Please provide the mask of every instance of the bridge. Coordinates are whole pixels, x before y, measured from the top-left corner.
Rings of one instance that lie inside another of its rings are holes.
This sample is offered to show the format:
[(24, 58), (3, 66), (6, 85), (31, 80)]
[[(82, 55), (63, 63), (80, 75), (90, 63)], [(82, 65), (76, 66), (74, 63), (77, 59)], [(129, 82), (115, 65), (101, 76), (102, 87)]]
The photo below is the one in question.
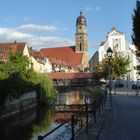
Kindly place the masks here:
[(66, 73), (56, 72), (54, 73), (48, 73), (48, 77), (52, 79), (53, 79), (54, 85), (55, 86), (59, 87), (62, 86), (73, 86), (71, 87), (78, 86), (80, 87), (83, 86), (81, 87), (86, 86), (93, 85), (94, 81), (93, 76), (94, 78), (94, 74), (92, 73), (87, 72), (73, 73)]

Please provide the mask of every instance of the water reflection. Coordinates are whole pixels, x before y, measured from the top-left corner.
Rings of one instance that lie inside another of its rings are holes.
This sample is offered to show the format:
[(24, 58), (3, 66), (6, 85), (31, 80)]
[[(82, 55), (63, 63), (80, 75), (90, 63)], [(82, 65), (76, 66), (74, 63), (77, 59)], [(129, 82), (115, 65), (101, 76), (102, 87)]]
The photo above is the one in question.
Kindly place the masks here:
[(54, 109), (53, 108), (43, 107), (38, 107), (29, 111), (23, 112), (22, 112), (14, 117), (8, 119), (2, 120), (0, 122), (0, 139), (3, 140), (36, 140), (38, 135), (41, 133), (44, 134), (50, 130), (53, 126), (54, 124), (52, 121), (52, 117), (54, 113)]
[[(54, 128), (61, 123), (64, 119), (68, 119), (70, 118), (72, 114), (70, 113), (65, 114), (63, 113), (55, 113), (55, 109), (53, 107), (49, 108), (45, 106), (39, 106), (41, 107), (37, 107), (29, 111), (19, 113), (18, 115), (9, 118), (4, 120), (0, 120), (0, 140), (37, 140), (37, 136), (39, 135), (43, 135), (45, 134)], [(69, 105), (74, 104), (80, 104), (91, 103), (92, 101), (90, 94), (83, 90), (74, 90), (72, 91), (59, 94), (57, 99), (56, 104), (65, 104)], [(77, 125), (79, 125), (86, 120), (82, 117), (81, 118)], [(54, 140), (53, 136), (57, 136), (58, 134), (56, 133), (52, 133), (54, 134), (47, 139), (52, 140), (50, 139)], [(65, 130), (64, 126), (61, 130), (61, 131)]]
[(79, 104), (92, 103), (92, 99), (90, 94), (83, 90), (73, 90), (73, 91), (62, 93), (58, 95), (56, 104), (67, 104), (65, 105)]

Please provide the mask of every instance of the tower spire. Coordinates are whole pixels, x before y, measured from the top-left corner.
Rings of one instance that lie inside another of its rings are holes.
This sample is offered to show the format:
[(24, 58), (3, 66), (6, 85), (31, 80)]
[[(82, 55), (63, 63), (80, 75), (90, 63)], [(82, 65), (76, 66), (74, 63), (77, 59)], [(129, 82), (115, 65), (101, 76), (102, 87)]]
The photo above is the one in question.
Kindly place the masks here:
[(77, 17), (76, 24), (76, 33), (75, 35), (76, 47), (75, 49), (76, 53), (81, 53), (83, 54), (83, 58), (82, 65), (83, 69), (87, 67), (88, 65), (88, 36), (86, 27), (87, 27), (86, 23), (86, 19), (83, 15), (82, 10), (80, 10), (80, 16)]
[(80, 11), (80, 16), (84, 15), (83, 14), (81, 8)]

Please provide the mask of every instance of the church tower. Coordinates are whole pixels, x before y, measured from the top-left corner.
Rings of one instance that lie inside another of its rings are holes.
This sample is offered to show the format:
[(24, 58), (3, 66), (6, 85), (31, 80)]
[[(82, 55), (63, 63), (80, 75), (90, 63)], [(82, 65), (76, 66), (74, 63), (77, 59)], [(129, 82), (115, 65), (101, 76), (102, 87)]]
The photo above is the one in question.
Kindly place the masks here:
[(76, 33), (75, 35), (76, 47), (75, 49), (76, 53), (83, 53), (83, 57), (82, 64), (81, 64), (83, 68), (81, 69), (84, 69), (88, 67), (88, 38), (87, 29), (86, 29), (87, 27), (86, 20), (82, 13), (82, 10), (80, 13), (80, 17), (79, 15), (76, 21)]

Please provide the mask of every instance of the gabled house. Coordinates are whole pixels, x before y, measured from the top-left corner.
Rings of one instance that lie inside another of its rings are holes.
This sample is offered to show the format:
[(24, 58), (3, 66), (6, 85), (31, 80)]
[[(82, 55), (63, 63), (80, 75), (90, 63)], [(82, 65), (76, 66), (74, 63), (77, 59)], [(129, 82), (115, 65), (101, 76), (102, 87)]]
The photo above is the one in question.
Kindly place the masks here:
[(7, 62), (8, 60), (10, 51), (14, 53), (19, 53), (27, 56), (28, 58), (30, 55), (28, 50), (28, 46), (26, 42), (16, 42), (16, 41), (13, 43), (0, 43), (0, 56), (2, 61)]
[(31, 62), (30, 66), (29, 67), (33, 66), (33, 68), (36, 72), (40, 73), (44, 73), (45, 72), (44, 70), (45, 64), (36, 59), (35, 58), (32, 54), (29, 48), (27, 43), (25, 42), (16, 42), (16, 41), (13, 43), (0, 43), (0, 60), (6, 62), (8, 61), (10, 51), (12, 51), (14, 53), (19, 53), (24, 55), (28, 57), (30, 62)]

